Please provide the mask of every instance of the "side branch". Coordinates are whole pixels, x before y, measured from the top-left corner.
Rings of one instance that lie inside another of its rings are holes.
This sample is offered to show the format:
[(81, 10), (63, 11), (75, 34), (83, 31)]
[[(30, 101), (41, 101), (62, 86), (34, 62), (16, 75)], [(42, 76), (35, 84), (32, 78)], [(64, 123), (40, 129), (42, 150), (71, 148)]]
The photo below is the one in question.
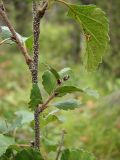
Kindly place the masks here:
[(27, 52), (27, 51), (23, 44), (18, 37), (14, 28), (8, 18), (4, 8), (3, 4), (0, 4), (0, 14), (3, 19), (11, 32), (12, 33), (12, 37), (11, 37), (17, 44), (22, 53), (25, 58), (27, 64), (29, 65), (32, 61), (32, 60), (28, 53)]
[(46, 105), (48, 105), (50, 101), (54, 99), (56, 95), (56, 93), (53, 93), (47, 100), (47, 101), (43, 103), (43, 104), (39, 106), (38, 111), (40, 113), (44, 111), (48, 106)]
[(64, 141), (64, 137), (66, 133), (64, 129), (62, 132), (61, 139), (58, 149), (56, 157), (56, 160), (58, 160), (61, 152)]
[(0, 42), (0, 46), (1, 45), (5, 43), (9, 40), (11, 39), (9, 38), (6, 39)]

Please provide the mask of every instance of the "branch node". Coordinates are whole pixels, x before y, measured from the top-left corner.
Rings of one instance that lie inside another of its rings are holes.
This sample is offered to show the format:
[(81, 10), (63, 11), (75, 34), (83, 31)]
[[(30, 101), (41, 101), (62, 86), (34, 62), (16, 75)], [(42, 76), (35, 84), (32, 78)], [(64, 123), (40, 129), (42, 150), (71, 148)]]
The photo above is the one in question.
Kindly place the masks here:
[(0, 4), (0, 9), (3, 11), (5, 11), (4, 5), (2, 4)]

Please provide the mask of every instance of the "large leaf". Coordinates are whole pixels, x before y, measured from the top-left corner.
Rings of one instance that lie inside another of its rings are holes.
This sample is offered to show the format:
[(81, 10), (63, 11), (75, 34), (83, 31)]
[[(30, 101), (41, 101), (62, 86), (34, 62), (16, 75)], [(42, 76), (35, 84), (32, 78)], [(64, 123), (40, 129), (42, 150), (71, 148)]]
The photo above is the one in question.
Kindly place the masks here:
[(90, 153), (83, 150), (75, 149), (70, 149), (72, 150), (66, 149), (62, 152), (61, 160), (95, 160), (95, 157)]
[(18, 116), (16, 118), (11, 125), (9, 124), (8, 126), (8, 123), (6, 129), (4, 129), (2, 133), (6, 134), (7, 133), (14, 131), (15, 129), (20, 127), (24, 124), (29, 123), (34, 120), (34, 116), (32, 112), (26, 111), (21, 111), (23, 110), (19, 111), (18, 111), (14, 113)]
[(43, 103), (41, 94), (38, 84), (33, 84), (30, 97), (29, 107), (33, 110), (38, 106), (38, 105)]
[(67, 94), (68, 93), (79, 92), (83, 92), (83, 90), (78, 88), (74, 86), (62, 86), (58, 88), (54, 91), (56, 92), (58, 96), (63, 96)]
[(91, 71), (96, 69), (99, 64), (102, 60), (102, 56), (103, 56), (107, 48), (107, 46), (109, 39), (108, 33), (109, 29), (108, 20), (106, 17), (104, 12), (99, 8), (98, 8), (94, 5), (86, 5), (88, 6), (80, 5), (75, 5), (69, 4), (69, 7), (68, 16), (71, 17), (77, 21), (81, 26), (83, 30), (85, 43), (85, 50), (84, 57), (82, 57), (86, 60), (84, 61), (87, 68), (87, 69)]
[(33, 119), (34, 121), (34, 116), (32, 112), (24, 110), (21, 110), (14, 113), (18, 116), (21, 116), (22, 118), (21, 123), (22, 125), (26, 123), (30, 123)]
[(58, 109), (67, 110), (73, 110), (80, 107), (80, 104), (77, 100), (73, 99), (69, 99), (71, 100), (67, 100), (59, 102), (53, 104), (53, 106), (57, 107)]
[(52, 73), (48, 70), (46, 71), (45, 71), (42, 77), (43, 80), (42, 83), (44, 87), (44, 88), (48, 94), (51, 94), (54, 90), (56, 87), (57, 83), (56, 79)]
[(15, 144), (15, 142), (14, 138), (5, 136), (1, 134), (0, 135), (0, 156), (2, 156), (6, 151), (8, 147), (14, 144)]
[(24, 149), (18, 153), (15, 157), (15, 160), (43, 160), (43, 159), (39, 151), (31, 148), (27, 148), (29, 149)]
[(4, 132), (4, 134), (14, 131), (16, 128), (21, 127), (21, 125), (22, 117), (20, 116), (18, 116), (15, 120)]

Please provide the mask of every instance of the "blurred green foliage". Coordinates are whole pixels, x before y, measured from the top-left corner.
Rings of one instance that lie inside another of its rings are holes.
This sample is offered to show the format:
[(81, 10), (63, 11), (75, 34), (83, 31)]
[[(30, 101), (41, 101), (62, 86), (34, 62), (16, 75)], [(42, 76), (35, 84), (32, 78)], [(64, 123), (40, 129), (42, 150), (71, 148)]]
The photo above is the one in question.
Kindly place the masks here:
[[(100, 100), (96, 101), (95, 99), (88, 97), (83, 97), (82, 95), (74, 94), (75, 97), (82, 102), (83, 106), (78, 110), (68, 112), (62, 111), (63, 115), (62, 117), (60, 113), (57, 113), (60, 121), (55, 121), (48, 126), (42, 129), (43, 138), (42, 139), (43, 144), (42, 149), (44, 153), (44, 156), (50, 156), (52, 160), (55, 155), (55, 151), (60, 137), (61, 130), (65, 128), (67, 133), (65, 136), (65, 146), (70, 147), (76, 147), (86, 149), (96, 155), (97, 159), (102, 160), (120, 160), (120, 116), (119, 118), (120, 110), (119, 103), (111, 106), (107, 103), (106, 105), (100, 103), (103, 97), (108, 95), (120, 88), (120, 67), (119, 63), (120, 51), (119, 37), (120, 33), (119, 20), (120, 14), (119, 10), (120, 2), (119, 0), (113, 1), (103, 1), (105, 0), (98, 1), (94, 0), (90, 3), (94, 3), (102, 7), (108, 14), (110, 21), (110, 33), (111, 39), (110, 46), (104, 59), (104, 61), (97, 72), (93, 73), (86, 73), (82, 67), (80, 57), (81, 53), (80, 40), (81, 37), (79, 33), (80, 31), (76, 23), (71, 22), (71, 20), (66, 21), (65, 10), (57, 6), (52, 7), (50, 11), (49, 10), (41, 26), (40, 51), (41, 49), (39, 67), (41, 76), (45, 67), (42, 63), (46, 62), (54, 66), (58, 70), (67, 66), (73, 68), (76, 79), (72, 74), (73, 81), (79, 85), (77, 86), (87, 86), (98, 90), (100, 94)], [(27, 67), (21, 54), (17, 49), (15, 45), (11, 47), (8, 44), (0, 47), (0, 118), (0, 124), (4, 123), (8, 125), (16, 119), (14, 112), (21, 110), (27, 110), (31, 85), (30, 78)], [(12, 1), (6, 0), (7, 11), (18, 32), (24, 36), (31, 36), (32, 25), (31, 24), (31, 9), (30, 4), (28, 4), (24, 1)], [(15, 132), (14, 134), (17, 140), (21, 143), (29, 143), (33, 134), (33, 130), (28, 126), (25, 126)], [(48, 154), (50, 148), (54, 151)], [(66, 98), (71, 98), (70, 96), (66, 96)], [(40, 83), (42, 79), (39, 77)], [(45, 140), (44, 136), (48, 137)], [(46, 97), (45, 93), (42, 94)], [(64, 120), (64, 123), (60, 122)], [(54, 135), (54, 141), (52, 140)], [(45, 114), (47, 114), (47, 110)]]

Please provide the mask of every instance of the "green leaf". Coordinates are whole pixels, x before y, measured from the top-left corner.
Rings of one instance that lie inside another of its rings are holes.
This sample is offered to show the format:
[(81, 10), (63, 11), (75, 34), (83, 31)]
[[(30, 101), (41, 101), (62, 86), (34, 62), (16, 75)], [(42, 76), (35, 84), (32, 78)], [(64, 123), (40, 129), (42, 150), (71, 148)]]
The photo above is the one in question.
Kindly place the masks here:
[(88, 95), (96, 98), (97, 100), (99, 97), (99, 95), (97, 91), (89, 88), (85, 88), (87, 89), (84, 89), (84, 92)]
[(90, 153), (86, 151), (77, 149), (73, 149), (69, 150), (70, 149), (65, 149), (62, 153), (61, 160), (95, 160), (95, 157)]
[(39, 151), (31, 148), (27, 148), (29, 149), (24, 149), (18, 153), (17, 154), (15, 157), (15, 160), (44, 160), (41, 155)]
[(0, 135), (0, 156), (2, 156), (6, 151), (8, 147), (14, 144), (15, 144), (15, 142), (14, 138), (5, 136), (1, 134)]
[(23, 110), (21, 110), (14, 113), (18, 116), (21, 116), (22, 117), (21, 122), (22, 125), (28, 123), (30, 123), (33, 119), (34, 121), (34, 116), (32, 112), (27, 111)]
[(12, 35), (12, 34), (9, 29), (9, 28), (5, 26), (1, 26), (0, 29), (0, 35), (2, 39), (6, 39), (11, 37)]
[(60, 78), (60, 76), (56, 70), (57, 69), (52, 68), (54, 67), (49, 66), (49, 70), (52, 72), (56, 79), (57, 80), (61, 79)]
[(43, 117), (41, 117), (41, 124), (42, 128), (46, 126), (51, 123), (55, 122), (60, 123), (64, 122), (63, 121), (59, 119), (60, 118), (56, 115), (54, 114), (60, 110), (55, 110), (57, 111), (50, 112), (47, 116)]
[(56, 141), (52, 139), (52, 140), (49, 139), (45, 137), (42, 138), (42, 143), (44, 144), (45, 148), (46, 150), (47, 148), (47, 151), (51, 152), (52, 151), (56, 151), (56, 150), (58, 146), (58, 142), (54, 142)]
[(29, 123), (34, 120), (34, 116), (32, 112), (26, 111), (21, 111), (23, 110), (19, 111), (15, 112), (15, 113), (17, 116), (15, 120), (14, 120), (12, 124), (7, 127), (6, 128), (4, 131), (5, 132), (1, 132), (5, 134), (15, 130), (15, 129), (20, 127), (24, 124)]
[(58, 88), (54, 91), (59, 95), (57, 96), (63, 96), (67, 94), (68, 93), (79, 92), (83, 92), (83, 90), (78, 88), (74, 86), (62, 86)]
[(61, 158), (61, 160), (69, 160), (70, 154), (70, 153), (69, 149), (64, 149), (66, 150), (63, 150)]
[[(12, 36), (12, 33), (11, 32), (7, 26), (1, 26), (0, 29), (0, 35), (3, 40), (10, 38), (10, 39), (11, 40), (6, 41), (11, 44), (15, 42), (11, 39)], [(22, 43), (26, 41), (29, 37), (27, 38), (28, 37), (23, 37), (18, 33), (16, 33), (18, 37)]]
[(22, 117), (20, 116), (18, 116), (15, 120), (4, 132), (4, 134), (8, 133), (15, 130), (16, 128), (21, 127), (21, 125)]
[(106, 17), (104, 12), (99, 8), (98, 8), (94, 5), (86, 5), (88, 6), (80, 5), (75, 5), (69, 4), (69, 7), (68, 16), (76, 20), (81, 26), (83, 30), (84, 39), (86, 44), (85, 45), (85, 51), (83, 59), (85, 59), (84, 63), (89, 71), (95, 70), (99, 64), (100, 63), (102, 62), (102, 56), (105, 54), (107, 47), (109, 39), (108, 33), (109, 31), (109, 27), (108, 20)]
[(0, 119), (0, 134), (6, 132), (6, 131), (10, 125), (6, 120), (4, 120)]
[(67, 67), (65, 68), (64, 68), (58, 72), (61, 78), (62, 78), (67, 75), (72, 71), (71, 68)]
[(51, 71), (51, 73), (55, 76), (56, 80), (59, 80), (60, 78), (60, 76), (56, 69), (55, 69), (51, 66), (45, 63), (44, 65), (46, 66), (49, 71)]
[(32, 50), (33, 44), (33, 36), (31, 36), (27, 38), (25, 42), (26, 47), (30, 52)]
[(52, 105), (58, 108), (58, 109), (67, 110), (73, 110), (80, 107), (80, 103), (76, 100), (74, 99), (69, 99), (71, 100), (67, 100), (60, 102), (58, 102), (54, 104)]
[(38, 86), (38, 84), (33, 84), (30, 97), (30, 102), (28, 103), (30, 108), (33, 110), (38, 106), (38, 105), (43, 103), (41, 94), (40, 90)]
[(42, 83), (44, 87), (44, 88), (48, 94), (50, 94), (55, 90), (57, 83), (56, 79), (53, 74), (49, 71), (47, 71), (49, 70), (45, 71), (42, 77), (43, 80)]

